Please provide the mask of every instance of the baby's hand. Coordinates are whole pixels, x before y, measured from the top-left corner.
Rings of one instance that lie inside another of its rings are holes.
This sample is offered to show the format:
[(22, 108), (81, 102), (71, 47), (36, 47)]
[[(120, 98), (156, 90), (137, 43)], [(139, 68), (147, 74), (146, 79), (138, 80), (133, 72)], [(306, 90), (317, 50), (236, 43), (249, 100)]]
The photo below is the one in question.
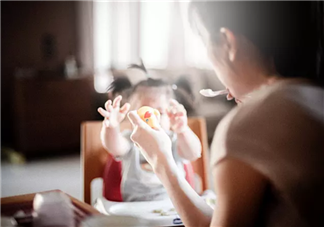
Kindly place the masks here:
[(98, 112), (105, 118), (103, 122), (106, 127), (113, 128), (117, 127), (120, 123), (125, 117), (130, 108), (130, 104), (128, 103), (124, 104), (123, 107), (120, 108), (120, 103), (122, 99), (122, 96), (119, 96), (114, 99), (113, 104), (111, 100), (108, 100), (105, 104), (105, 109), (101, 108), (102, 107), (98, 108)]
[(183, 105), (177, 102), (176, 100), (172, 99), (170, 101), (170, 106), (167, 110), (167, 113), (170, 119), (171, 130), (172, 129), (176, 134), (181, 133), (185, 131), (187, 127), (188, 121), (187, 117), (187, 113)]

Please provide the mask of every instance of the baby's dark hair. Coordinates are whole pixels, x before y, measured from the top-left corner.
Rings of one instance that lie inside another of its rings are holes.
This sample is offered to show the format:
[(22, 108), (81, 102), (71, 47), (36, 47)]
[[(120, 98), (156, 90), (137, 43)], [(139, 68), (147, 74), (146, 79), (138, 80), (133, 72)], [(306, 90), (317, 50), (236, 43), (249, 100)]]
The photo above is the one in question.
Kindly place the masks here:
[(126, 90), (132, 87), (130, 80), (125, 76), (119, 76), (110, 84), (108, 88), (108, 92), (111, 92), (113, 96)]
[(136, 84), (133, 88), (133, 92), (135, 92), (140, 86), (145, 87), (166, 87), (171, 85), (165, 81), (161, 79), (157, 79), (149, 78), (146, 80), (140, 81), (140, 82)]
[(131, 68), (138, 69), (144, 72), (147, 77), (147, 80), (140, 81), (140, 82), (133, 86), (133, 92), (137, 92), (136, 91), (140, 86), (145, 87), (165, 87), (169, 86), (169, 83), (161, 79), (156, 79), (150, 78), (147, 70), (143, 63), (142, 59), (140, 65), (134, 64), (132, 64), (128, 67)]
[(139, 69), (139, 70), (143, 71), (148, 78), (139, 82), (133, 86), (127, 76), (122, 76), (118, 77), (110, 84), (108, 88), (108, 92), (112, 91), (113, 96), (114, 94), (123, 92), (127, 94), (128, 97), (138, 91), (138, 88), (143, 87), (150, 87), (154, 88), (155, 87), (157, 88), (162, 87), (166, 87), (166, 94), (172, 96), (173, 96), (173, 92), (171, 87), (169, 83), (161, 79), (154, 79), (149, 77), (146, 69), (142, 61), (140, 65), (134, 64), (130, 64), (129, 68)]
[(160, 90), (165, 93), (169, 98), (174, 98), (184, 105), (188, 113), (193, 112), (195, 107), (193, 105), (194, 101), (194, 97), (189, 81), (185, 77), (185, 75), (181, 76), (174, 84), (171, 84), (166, 81), (162, 79), (154, 79), (149, 77), (146, 69), (142, 61), (140, 65), (131, 64), (129, 68), (132, 68), (141, 70), (147, 75), (147, 79), (141, 81), (134, 85), (133, 86), (127, 76), (120, 76), (116, 78), (110, 85), (107, 92), (112, 92), (114, 98), (118, 94), (122, 94), (124, 98), (129, 99), (131, 95), (137, 93), (140, 88), (166, 88)]
[(168, 96), (173, 97), (173, 91), (169, 83), (161, 79), (157, 79), (149, 78), (145, 80), (143, 80), (132, 86), (130, 80), (126, 77), (118, 77), (111, 83), (108, 89), (108, 92), (112, 92), (113, 96), (117, 94), (124, 93), (123, 95), (127, 98), (128, 98), (133, 94), (137, 92), (138, 92), (139, 88), (143, 87), (152, 88), (160, 88), (165, 87), (166, 89), (165, 91)]

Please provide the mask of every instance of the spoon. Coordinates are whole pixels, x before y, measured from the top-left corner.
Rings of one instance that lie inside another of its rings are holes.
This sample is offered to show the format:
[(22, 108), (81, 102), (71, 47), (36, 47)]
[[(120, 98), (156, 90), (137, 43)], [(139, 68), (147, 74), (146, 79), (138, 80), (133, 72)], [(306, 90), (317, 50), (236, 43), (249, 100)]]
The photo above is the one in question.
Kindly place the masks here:
[(201, 91), (200, 89), (200, 94), (206, 97), (215, 97), (215, 96), (228, 94), (228, 91), (226, 90), (213, 91), (210, 89), (202, 89)]

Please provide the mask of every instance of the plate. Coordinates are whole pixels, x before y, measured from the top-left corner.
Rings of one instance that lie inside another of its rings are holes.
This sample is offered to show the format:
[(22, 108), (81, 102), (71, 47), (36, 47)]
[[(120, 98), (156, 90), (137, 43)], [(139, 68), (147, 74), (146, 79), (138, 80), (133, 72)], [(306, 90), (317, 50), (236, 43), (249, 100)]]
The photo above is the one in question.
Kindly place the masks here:
[(106, 225), (115, 223), (121, 220), (123, 221), (123, 226), (135, 226), (133, 225), (142, 226), (178, 226), (183, 224), (179, 216), (175, 210), (173, 205), (170, 199), (158, 201), (129, 202), (114, 202), (107, 200), (103, 198), (98, 198), (94, 206), (102, 213), (109, 216), (104, 219)]

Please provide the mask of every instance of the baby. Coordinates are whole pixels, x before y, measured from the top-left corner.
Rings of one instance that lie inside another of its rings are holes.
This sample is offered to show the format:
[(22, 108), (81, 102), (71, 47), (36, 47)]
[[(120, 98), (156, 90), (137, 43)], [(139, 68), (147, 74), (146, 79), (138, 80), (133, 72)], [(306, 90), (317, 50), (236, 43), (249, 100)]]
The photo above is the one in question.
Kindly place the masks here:
[[(183, 162), (196, 160), (201, 154), (201, 145), (198, 138), (187, 125), (187, 116), (186, 111), (183, 106), (173, 99), (173, 91), (170, 85), (162, 80), (148, 79), (140, 82), (134, 86), (124, 88), (130, 90), (129, 102), (120, 107), (122, 96), (117, 96), (113, 101), (109, 100), (105, 103), (105, 109), (98, 107), (98, 111), (104, 118), (101, 133), (101, 141), (106, 150), (117, 160), (122, 161), (122, 173), (121, 192), (123, 201), (147, 201), (160, 200), (168, 198), (167, 193), (160, 181), (153, 172), (150, 166), (137, 148), (130, 139), (131, 129), (129, 122), (125, 118), (126, 114), (131, 108), (135, 110), (143, 106), (148, 106), (158, 110), (160, 113), (160, 125), (168, 134), (172, 141), (172, 145), (173, 157), (177, 163), (179, 170), (185, 175)], [(112, 89), (116, 89), (116, 85), (120, 86), (121, 84), (118, 78), (112, 85)], [(121, 80), (125, 81), (125, 77)]]

